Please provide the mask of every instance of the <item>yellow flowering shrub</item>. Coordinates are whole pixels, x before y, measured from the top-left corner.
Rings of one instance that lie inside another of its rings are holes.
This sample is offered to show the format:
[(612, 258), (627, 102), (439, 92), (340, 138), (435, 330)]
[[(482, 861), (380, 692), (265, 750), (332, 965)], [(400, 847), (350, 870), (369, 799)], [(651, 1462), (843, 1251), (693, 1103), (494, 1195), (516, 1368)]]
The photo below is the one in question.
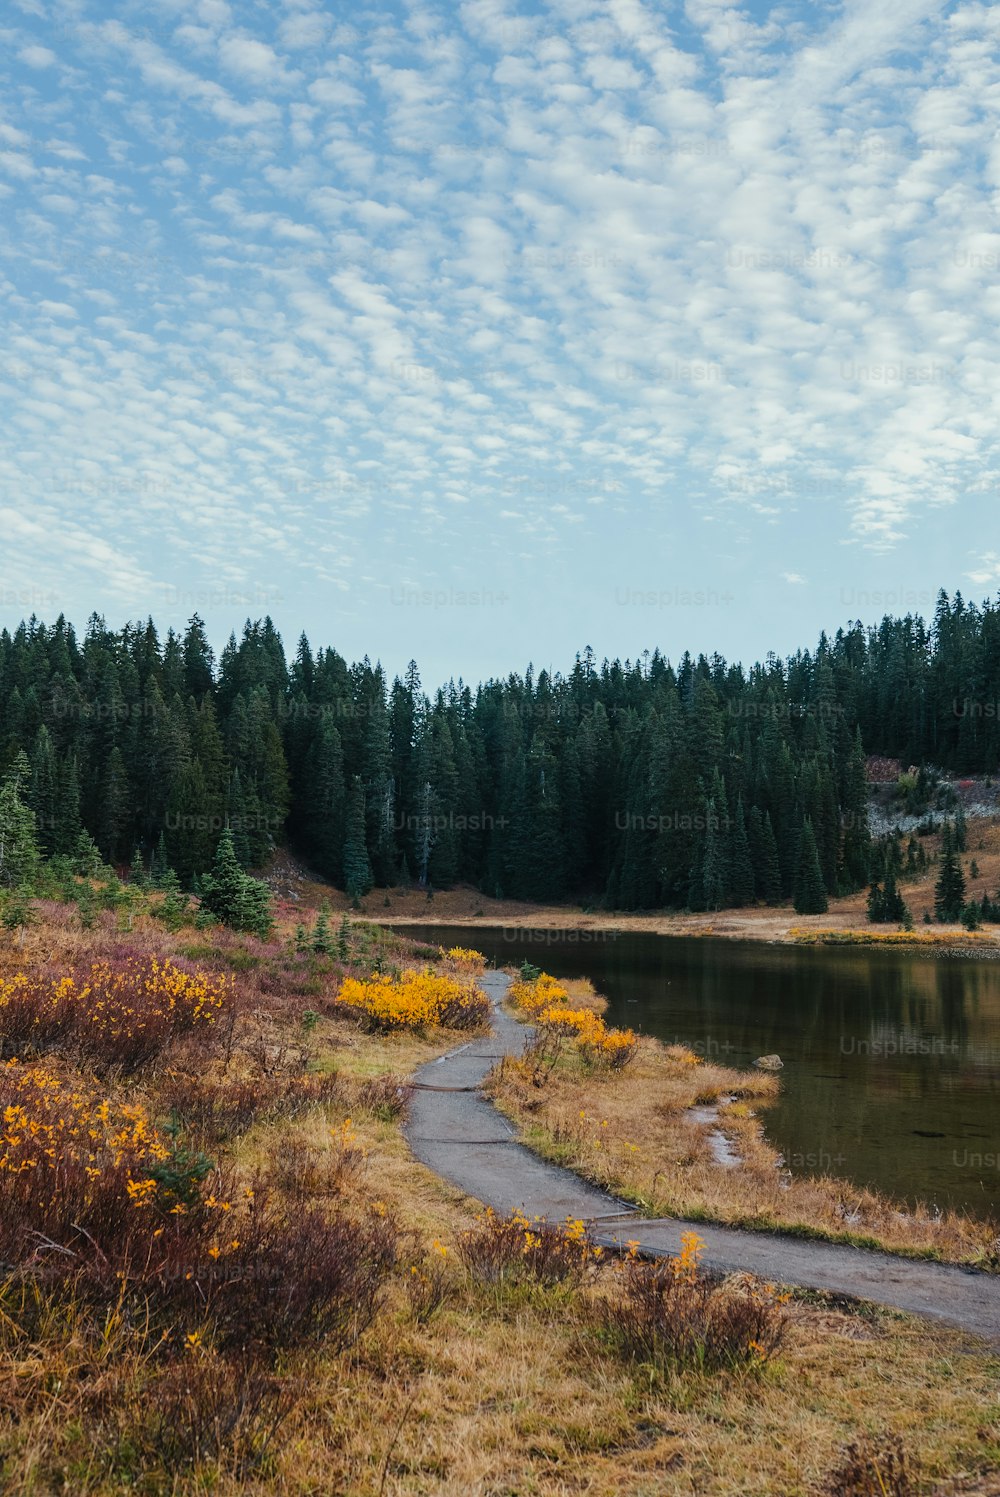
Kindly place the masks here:
[(625, 1358), (652, 1366), (689, 1366), (705, 1372), (739, 1368), (757, 1371), (781, 1349), (788, 1323), (784, 1308), (790, 1296), (770, 1284), (759, 1284), (747, 1276), (721, 1283), (701, 1270), (700, 1257), (705, 1243), (695, 1232), (685, 1232), (678, 1257), (643, 1261), (637, 1241), (628, 1243), (618, 1285), (619, 1294), (602, 1302), (599, 1312), (609, 1344), (615, 1345)]
[(345, 978), (337, 995), (340, 1003), (357, 1011), (369, 1028), (383, 1032), (438, 1026), (460, 1029), (476, 1028), (485, 1023), (489, 1014), (489, 999), (473, 982), (431, 972), (408, 970), (397, 976), (374, 974), (368, 979)]
[(442, 949), (442, 954), (456, 964), (478, 972), (484, 970), (486, 965), (486, 959), (483, 953), (471, 948), (464, 948), (456, 946), (446, 950)]
[(7, 1052), (40, 1054), (70, 1037), (88, 1058), (130, 1070), (153, 1058), (174, 1033), (211, 1029), (231, 997), (232, 979), (202, 972), (190, 973), (168, 960), (129, 958), (116, 965), (102, 960), (81, 971), (54, 979), (21, 972), (0, 981), (0, 1040)]
[(82, 1164), (84, 1179), (96, 1180), (108, 1169), (124, 1166), (141, 1175), (143, 1166), (168, 1156), (167, 1146), (142, 1105), (127, 1103), (115, 1104), (79, 1080), (72, 1084), (47, 1066), (9, 1061), (0, 1068), (0, 1107), (2, 1111), (2, 1133), (0, 1137), (0, 1173), (17, 1174), (34, 1171), (42, 1194), (53, 1188), (54, 1178), (70, 1162)]
[(568, 991), (548, 974), (542, 972), (536, 980), (519, 979), (510, 985), (509, 994), (515, 1004), (544, 1034), (573, 1039), (582, 1058), (589, 1066), (621, 1069), (633, 1059), (637, 1051), (638, 1039), (632, 1030), (609, 1027), (601, 1017), (590, 1010), (574, 1008), (568, 1004)]
[(522, 977), (515, 980), (510, 986), (509, 997), (514, 1004), (529, 1016), (546, 1007), (563, 1005), (568, 1001), (568, 991), (552, 976), (543, 972), (533, 981)]
[(473, 1276), (482, 1282), (496, 1285), (528, 1279), (547, 1284), (578, 1281), (587, 1265), (601, 1262), (603, 1249), (592, 1244), (584, 1222), (569, 1218), (563, 1223), (551, 1223), (539, 1216), (529, 1219), (520, 1209), (502, 1216), (489, 1207), (476, 1217), (474, 1226), (461, 1234), (458, 1243), (459, 1255)]

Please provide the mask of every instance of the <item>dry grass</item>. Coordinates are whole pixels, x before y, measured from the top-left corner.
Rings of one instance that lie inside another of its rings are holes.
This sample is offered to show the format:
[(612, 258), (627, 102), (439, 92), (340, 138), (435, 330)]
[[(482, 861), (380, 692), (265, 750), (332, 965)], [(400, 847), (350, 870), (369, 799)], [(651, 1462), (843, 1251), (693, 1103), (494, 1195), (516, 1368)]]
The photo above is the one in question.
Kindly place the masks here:
[[(184, 1326), (165, 1355), (144, 1326), (25, 1281), (6, 1284), (0, 1306), (0, 1456), (5, 1494), (146, 1494), (305, 1497), (328, 1491), (351, 1497), (468, 1497), (741, 1494), (770, 1497), (820, 1490), (850, 1442), (898, 1435), (925, 1482), (968, 1482), (1000, 1455), (995, 1362), (959, 1335), (879, 1312), (853, 1314), (813, 1298), (792, 1303), (781, 1355), (760, 1369), (712, 1374), (651, 1367), (623, 1356), (602, 1334), (593, 1311), (622, 1295), (621, 1269), (592, 1257), (583, 1274), (547, 1284), (528, 1275), (499, 1296), (487, 1291), (460, 1261), (462, 1235), (475, 1229), (476, 1206), (412, 1160), (399, 1127), (407, 1074), (456, 1040), (447, 1034), (371, 1036), (337, 1015), (332, 997), (345, 965), (329, 957), (299, 958), (284, 945), (288, 921), (273, 944), (186, 929), (171, 937), (140, 915), (127, 939), (142, 951), (184, 957), (235, 976), (238, 1019), (225, 1045), (205, 1048), (182, 1035), (140, 1076), (113, 1083), (156, 1114), (189, 1108), (198, 1143), (236, 1180), (259, 1178), (279, 1209), (294, 1216), (308, 1200), (323, 1219), (342, 1210), (390, 1223), (399, 1243), (399, 1263), (386, 1279), (373, 1321), (346, 1350), (305, 1333), (274, 1354), (226, 1350)], [(0, 951), (0, 972), (32, 961), (41, 972), (74, 959), (113, 958), (122, 934), (103, 926), (84, 936), (55, 919), (30, 933), (20, 951)], [(358, 931), (345, 970), (363, 974), (376, 954), (374, 938)], [(692, 1091), (691, 1069), (676, 1061), (678, 1107)], [(700, 1066), (699, 1089), (730, 1082), (729, 1074)], [(621, 1082), (634, 1089), (640, 1069)]]
[[(990, 1268), (997, 1267), (998, 1225), (952, 1212), (904, 1211), (889, 1198), (832, 1177), (792, 1177), (779, 1171), (777, 1151), (767, 1142), (758, 1112), (777, 1092), (779, 1081), (760, 1071), (739, 1072), (709, 1063), (680, 1046), (666, 1046), (651, 1037), (641, 1037), (637, 1056), (625, 1073), (593, 1073), (567, 1049), (549, 1072), (525, 1062), (508, 1059), (495, 1069), (488, 1085), (496, 1102), (520, 1127), (527, 1144), (599, 1185), (634, 1201), (651, 1215), (672, 1215), (760, 1228), (781, 1227), (856, 1242)], [(744, 1161), (739, 1169), (726, 1168), (715, 1161), (705, 1125), (688, 1115), (692, 1106), (717, 1102), (719, 1125)]]

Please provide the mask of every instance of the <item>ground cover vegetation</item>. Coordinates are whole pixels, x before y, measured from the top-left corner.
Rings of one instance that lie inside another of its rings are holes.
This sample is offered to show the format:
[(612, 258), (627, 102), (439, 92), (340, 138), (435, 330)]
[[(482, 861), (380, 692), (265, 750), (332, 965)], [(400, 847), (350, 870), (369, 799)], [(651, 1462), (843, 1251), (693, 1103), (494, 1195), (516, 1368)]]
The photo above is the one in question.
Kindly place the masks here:
[[(707, 1061), (682, 1045), (666, 1045), (648, 1036), (632, 1037), (626, 1072), (617, 1064), (595, 1066), (584, 1045), (553, 1041), (545, 1018), (562, 986), (529, 966), (511, 986), (511, 1001), (538, 1026), (536, 1039), (520, 1057), (506, 1057), (492, 1072), (488, 1086), (495, 1101), (518, 1125), (530, 1146), (602, 1187), (636, 1202), (647, 1214), (728, 1223), (758, 1230), (781, 1230), (1000, 1270), (1000, 1225), (938, 1207), (903, 1210), (896, 1201), (832, 1176), (795, 1176), (780, 1167), (778, 1153), (767, 1140), (761, 1115), (780, 1087), (775, 1076), (757, 1069), (742, 1073)], [(737, 1169), (719, 1165), (704, 1118), (691, 1111), (715, 1107), (717, 1124), (741, 1162)], [(556, 1019), (556, 1035), (574, 1032)]]
[[(414, 1163), (401, 1131), (416, 1065), (465, 1040), (486, 1013), (474, 997), (484, 959), (472, 949), (420, 950), (372, 924), (274, 902), (265, 936), (202, 918), (196, 897), (168, 922), (165, 891), (144, 887), (121, 904), (106, 870), (75, 877), (75, 898), (35, 897), (32, 922), (9, 931), (0, 946), (0, 1447), (5, 1492), (315, 1493), (320, 1488), (355, 1493), (635, 1491), (788, 1493), (826, 1482), (850, 1462), (899, 1448), (931, 1490), (956, 1472), (979, 1473), (998, 1451), (992, 1358), (960, 1337), (877, 1311), (858, 1312), (738, 1276), (722, 1282), (701, 1271), (694, 1237), (677, 1260), (655, 1265), (604, 1253), (580, 1221), (546, 1222), (479, 1209)], [(626, 1062), (591, 1053), (580, 1037), (603, 1006), (587, 983), (554, 984), (528, 969), (519, 982), (521, 1010), (558, 1042), (548, 1089), (572, 1069), (599, 1098), (643, 1073), (643, 1041)], [(87, 923), (79, 917), (82, 886), (93, 899)]]

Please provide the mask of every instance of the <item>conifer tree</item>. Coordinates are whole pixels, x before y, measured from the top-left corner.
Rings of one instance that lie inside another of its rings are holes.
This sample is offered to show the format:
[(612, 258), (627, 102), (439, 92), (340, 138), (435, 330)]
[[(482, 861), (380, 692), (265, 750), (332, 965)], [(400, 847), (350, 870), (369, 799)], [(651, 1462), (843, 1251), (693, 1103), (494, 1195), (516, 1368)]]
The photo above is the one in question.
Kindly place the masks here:
[(245, 874), (240, 867), (236, 856), (232, 832), (226, 827), (220, 838), (210, 874), (205, 875), (200, 882), (202, 908), (224, 924), (236, 930), (252, 932), (266, 938), (271, 926), (270, 895), (266, 884)]
[(30, 889), (38, 870), (39, 856), (33, 812), (21, 797), (21, 790), (29, 779), (30, 771), (26, 756), (22, 751), (18, 755), (11, 769), (0, 784), (0, 887)]
[(752, 904), (754, 899), (754, 873), (742, 797), (737, 802), (730, 842), (729, 899), (734, 906), (740, 907)]
[(935, 887), (934, 909), (937, 919), (942, 922), (955, 922), (960, 919), (965, 901), (965, 881), (950, 825), (946, 825), (943, 839), (941, 868)]
[(800, 914), (824, 914), (829, 907), (814, 834), (810, 820), (806, 819), (802, 828), (795, 878), (793, 899), (795, 911)]
[(372, 889), (372, 876), (365, 835), (365, 800), (364, 789), (360, 776), (354, 775), (348, 794), (344, 849), (344, 886), (349, 897), (357, 901)]

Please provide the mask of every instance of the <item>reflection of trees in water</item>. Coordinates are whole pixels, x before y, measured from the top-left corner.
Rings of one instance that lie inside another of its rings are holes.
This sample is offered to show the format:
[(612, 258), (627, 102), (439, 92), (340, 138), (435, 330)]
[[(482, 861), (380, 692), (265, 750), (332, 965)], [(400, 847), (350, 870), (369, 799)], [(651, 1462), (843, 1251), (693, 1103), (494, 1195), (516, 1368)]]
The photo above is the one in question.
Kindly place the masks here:
[(941, 1032), (947, 1041), (957, 1044), (961, 1055), (975, 1048), (970, 1042), (969, 1010), (978, 1006), (980, 968), (973, 962), (958, 962), (942, 958), (936, 964), (938, 1014)]
[[(772, 1050), (785, 1058), (779, 1101), (764, 1112), (765, 1131), (787, 1157), (826, 1154), (833, 1173), (895, 1194), (984, 1210), (1000, 1201), (1000, 1174), (980, 1182), (976, 1171), (956, 1168), (955, 1150), (975, 1138), (977, 1148), (1000, 1150), (1000, 964), (855, 948), (796, 948), (629, 932), (605, 941), (574, 941), (561, 932), (556, 940), (506, 940), (502, 929), (410, 928), (404, 933), (429, 945), (475, 945), (501, 966), (530, 961), (560, 977), (589, 976), (610, 1002), (609, 1019), (666, 1039), (687, 1042), (709, 1061), (741, 1066)], [(896, 1054), (872, 1053), (872, 1041), (886, 1045), (894, 1037), (901, 1042)], [(913, 1053), (920, 1038), (938, 1042), (937, 1051)], [(923, 1137), (926, 1130), (941, 1131), (943, 1139)]]

